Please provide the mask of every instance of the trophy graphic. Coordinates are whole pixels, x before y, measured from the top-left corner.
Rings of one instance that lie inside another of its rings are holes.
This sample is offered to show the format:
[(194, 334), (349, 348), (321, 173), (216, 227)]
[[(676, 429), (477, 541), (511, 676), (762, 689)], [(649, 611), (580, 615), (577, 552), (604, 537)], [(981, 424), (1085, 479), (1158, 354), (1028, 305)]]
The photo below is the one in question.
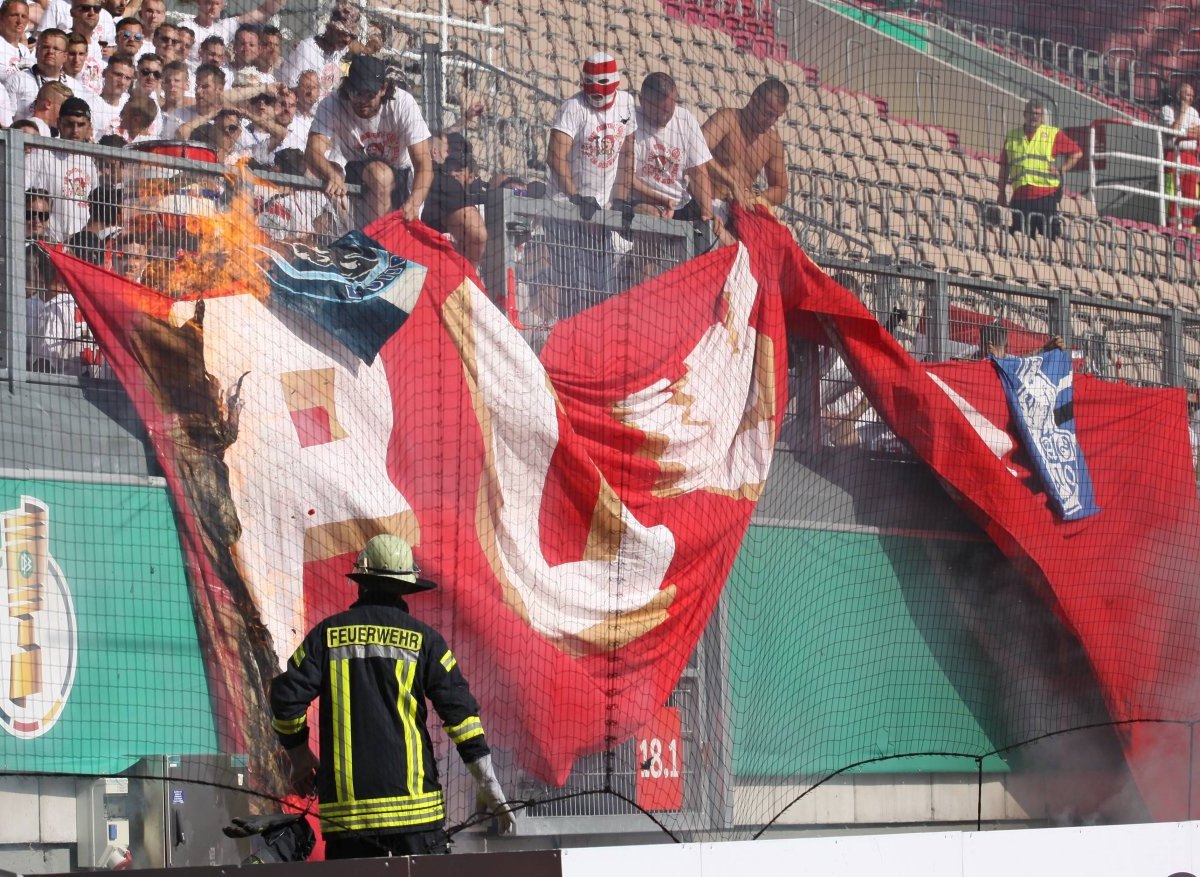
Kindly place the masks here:
[(44, 608), (43, 594), (47, 581), (49, 563), (48, 540), (48, 510), (45, 505), (29, 497), (23, 497), (21, 507), (6, 514), (3, 519), (3, 534), (5, 550), (9, 617), (17, 621), (16, 647), (10, 657), (9, 699), (17, 706), (24, 706), (28, 698), (41, 692), (43, 685), (42, 655), (37, 633), (35, 614)]

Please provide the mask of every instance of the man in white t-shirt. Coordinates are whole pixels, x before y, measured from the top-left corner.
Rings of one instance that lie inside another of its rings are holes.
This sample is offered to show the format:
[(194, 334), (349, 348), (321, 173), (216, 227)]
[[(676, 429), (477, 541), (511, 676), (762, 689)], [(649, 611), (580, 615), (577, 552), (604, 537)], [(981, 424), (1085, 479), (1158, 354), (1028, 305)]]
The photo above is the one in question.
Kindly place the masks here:
[(100, 93), (96, 95), (85, 93), (83, 96), (91, 108), (91, 116), (94, 139), (119, 132), (120, 124), (120, 111), (129, 97), (129, 88), (135, 78), (135, 66), (128, 55), (114, 55), (109, 59), (103, 74), (103, 83)]
[(72, 0), (71, 9), (71, 32), (88, 38), (88, 58), (78, 78), (83, 85), (94, 92), (99, 93), (103, 86), (103, 73), (106, 62), (101, 45), (102, 40), (111, 46), (115, 40), (115, 27), (112, 35), (106, 35), (99, 28), (99, 13), (104, 11), (95, 0)]
[[(87, 221), (87, 196), (100, 182), (100, 173), (94, 161), (88, 156), (55, 149), (39, 149), (32, 150), (26, 158), (26, 189), (41, 188), (49, 192), (53, 208), (47, 231), (48, 237), (53, 240), (64, 241), (84, 227)], [(91, 109), (83, 98), (71, 97), (62, 102), (59, 112), (58, 126), (61, 140), (90, 143), (92, 139)]]
[(706, 165), (712, 158), (699, 123), (690, 112), (677, 106), (678, 93), (676, 83), (668, 73), (656, 72), (646, 76), (641, 87), (635, 139), (635, 156), (632, 193), (636, 211), (666, 218), (706, 222), (712, 219), (710, 186)]
[[(1178, 87), (1174, 100), (1161, 107), (1161, 125), (1181, 133), (1176, 137), (1167, 139), (1168, 151), (1166, 155), (1167, 160), (1190, 166), (1200, 165), (1197, 147), (1198, 141), (1196, 136), (1200, 131), (1200, 115), (1194, 105), (1195, 89), (1191, 84), (1185, 82)], [(1188, 198), (1197, 198), (1200, 191), (1200, 174), (1178, 169), (1169, 169), (1167, 175), (1168, 193)], [(1174, 218), (1177, 212), (1183, 216), (1186, 227), (1190, 227), (1196, 214), (1196, 207), (1186, 206), (1179, 210), (1174, 202), (1168, 204), (1168, 218)]]
[[(60, 29), (68, 33), (75, 29), (72, 14), (72, 3), (68, 0), (49, 0), (46, 10), (37, 28), (39, 32), (54, 28)], [(94, 40), (110, 46), (115, 43), (115, 19), (98, 1), (86, 0), (90, 4), (96, 6), (95, 17), (96, 24)], [(92, 34), (90, 30), (87, 35), (92, 39)]]
[(616, 60), (605, 53), (595, 53), (582, 64), (582, 90), (561, 104), (552, 127), (549, 146), (550, 192), (552, 197), (578, 204), (584, 219), (589, 219), (596, 209), (607, 206), (615, 191), (620, 199), (627, 196), (633, 164), (633, 134), (637, 127), (633, 98), (628, 93), (620, 90), (620, 76)]
[(582, 222), (546, 221), (546, 241), (556, 282), (561, 291), (558, 302), (559, 316), (567, 317), (597, 303), (617, 291), (616, 270), (623, 244), (616, 239), (616, 232), (590, 222), (598, 211), (614, 200), (623, 201), (628, 198), (634, 162), (633, 148), (637, 122), (632, 96), (620, 90), (621, 80), (616, 59), (603, 52), (591, 55), (582, 65), (581, 91), (561, 104), (551, 130), (548, 159), (551, 197), (576, 204)]
[(234, 35), (240, 24), (255, 24), (264, 22), (272, 17), (284, 6), (285, 0), (265, 0), (256, 8), (235, 17), (222, 17), (225, 6), (225, 0), (197, 0), (197, 15), (180, 17), (179, 24), (191, 30), (195, 38), (191, 51), (190, 57), (193, 62), (199, 63), (199, 46), (207, 38), (214, 35), (220, 37), (227, 46), (231, 44)]
[(305, 38), (294, 45), (285, 58), (280, 74), (280, 80), (290, 87), (296, 87), (302, 74), (310, 70), (315, 72), (319, 82), (320, 98), (324, 98), (336, 89), (342, 77), (342, 64), (357, 28), (358, 12), (352, 7), (340, 4), (334, 6), (324, 30), (319, 34)]
[(359, 203), (360, 228), (393, 210), (400, 210), (408, 221), (418, 220), (434, 176), (429, 148), (430, 132), (413, 97), (391, 82), (385, 61), (370, 55), (356, 55), (341, 87), (319, 103), (307, 140), (306, 161), (317, 177), (325, 182), (324, 191), (336, 203), (346, 196), (346, 183), (361, 183), (363, 190)]
[(18, 118), (28, 115), (32, 110), (33, 103), (42, 85), (50, 81), (63, 81), (74, 93), (77, 83), (64, 73), (67, 45), (67, 36), (61, 29), (44, 30), (39, 34), (36, 51), (37, 62), (30, 69), (12, 71), (5, 78), (3, 83), (12, 99), (15, 114)]
[(5, 0), (0, 5), (0, 68), (4, 73), (30, 67), (34, 64), (35, 58), (27, 43), (26, 34), (29, 18), (28, 4), (23, 0)]

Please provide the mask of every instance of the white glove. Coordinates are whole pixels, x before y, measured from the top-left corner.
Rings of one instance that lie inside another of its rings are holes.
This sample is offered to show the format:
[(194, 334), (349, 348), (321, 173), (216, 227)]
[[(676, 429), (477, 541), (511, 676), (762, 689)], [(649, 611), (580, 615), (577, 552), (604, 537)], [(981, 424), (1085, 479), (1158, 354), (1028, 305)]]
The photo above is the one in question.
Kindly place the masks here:
[(486, 755), (481, 758), (466, 765), (477, 785), (477, 810), (491, 812), (497, 820), (499, 834), (503, 835), (515, 832), (516, 824), (514, 816), (494, 771), (490, 755)]

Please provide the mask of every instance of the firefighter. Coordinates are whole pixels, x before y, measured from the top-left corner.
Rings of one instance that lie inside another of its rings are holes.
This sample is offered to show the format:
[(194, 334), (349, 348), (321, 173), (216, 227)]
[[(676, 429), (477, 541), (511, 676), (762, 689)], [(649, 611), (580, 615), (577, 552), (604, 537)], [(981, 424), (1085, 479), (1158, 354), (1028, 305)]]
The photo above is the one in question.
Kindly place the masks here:
[[(480, 804), (495, 814), (502, 834), (513, 830), (515, 822), (494, 771), (477, 703), (443, 636), (408, 613), (404, 595), (425, 591), (437, 586), (421, 576), (409, 543), (394, 535), (378, 535), (365, 544), (348, 576), (358, 584), (358, 600), (346, 611), (322, 621), (305, 638), (271, 685), (272, 724), (291, 761), (291, 783), (302, 796), (316, 789), (327, 859), (450, 852), (444, 827), (445, 808), (431, 741), (426, 724), (428, 698), (477, 784)], [(320, 760), (308, 746), (307, 707), (319, 696)]]

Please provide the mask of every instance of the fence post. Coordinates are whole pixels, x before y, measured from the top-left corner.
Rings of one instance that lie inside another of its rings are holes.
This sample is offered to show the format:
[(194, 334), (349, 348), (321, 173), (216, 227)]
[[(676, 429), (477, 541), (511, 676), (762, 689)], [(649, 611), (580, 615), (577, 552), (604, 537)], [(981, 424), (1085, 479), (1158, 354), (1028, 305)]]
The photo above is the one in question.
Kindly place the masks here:
[(444, 106), (442, 57), (440, 41), (432, 40), (424, 40), (421, 47), (422, 69), (424, 84), (422, 109), (430, 130), (437, 131), (443, 128), (443, 110)]
[(26, 285), (25, 219), (24, 215), (25, 165), (24, 135), (19, 132), (5, 132), (3, 147), (3, 179), (6, 189), (11, 195), (0, 208), (0, 226), (4, 231), (3, 253), (5, 302), (3, 312), (3, 344), (0, 350), (0, 366), (8, 369), (10, 381), (25, 371), (27, 338), (26, 325), (27, 292)]
[(927, 327), (927, 336), (931, 361), (940, 362), (946, 360), (949, 340), (949, 296), (947, 276), (939, 272), (931, 283), (926, 286), (929, 292), (928, 314), (931, 322)]
[(1183, 341), (1182, 322), (1179, 311), (1175, 307), (1171, 307), (1164, 318), (1165, 326), (1164, 339), (1164, 358), (1163, 375), (1164, 383), (1169, 386), (1183, 386), (1185, 382), (1185, 376), (1183, 364)]

